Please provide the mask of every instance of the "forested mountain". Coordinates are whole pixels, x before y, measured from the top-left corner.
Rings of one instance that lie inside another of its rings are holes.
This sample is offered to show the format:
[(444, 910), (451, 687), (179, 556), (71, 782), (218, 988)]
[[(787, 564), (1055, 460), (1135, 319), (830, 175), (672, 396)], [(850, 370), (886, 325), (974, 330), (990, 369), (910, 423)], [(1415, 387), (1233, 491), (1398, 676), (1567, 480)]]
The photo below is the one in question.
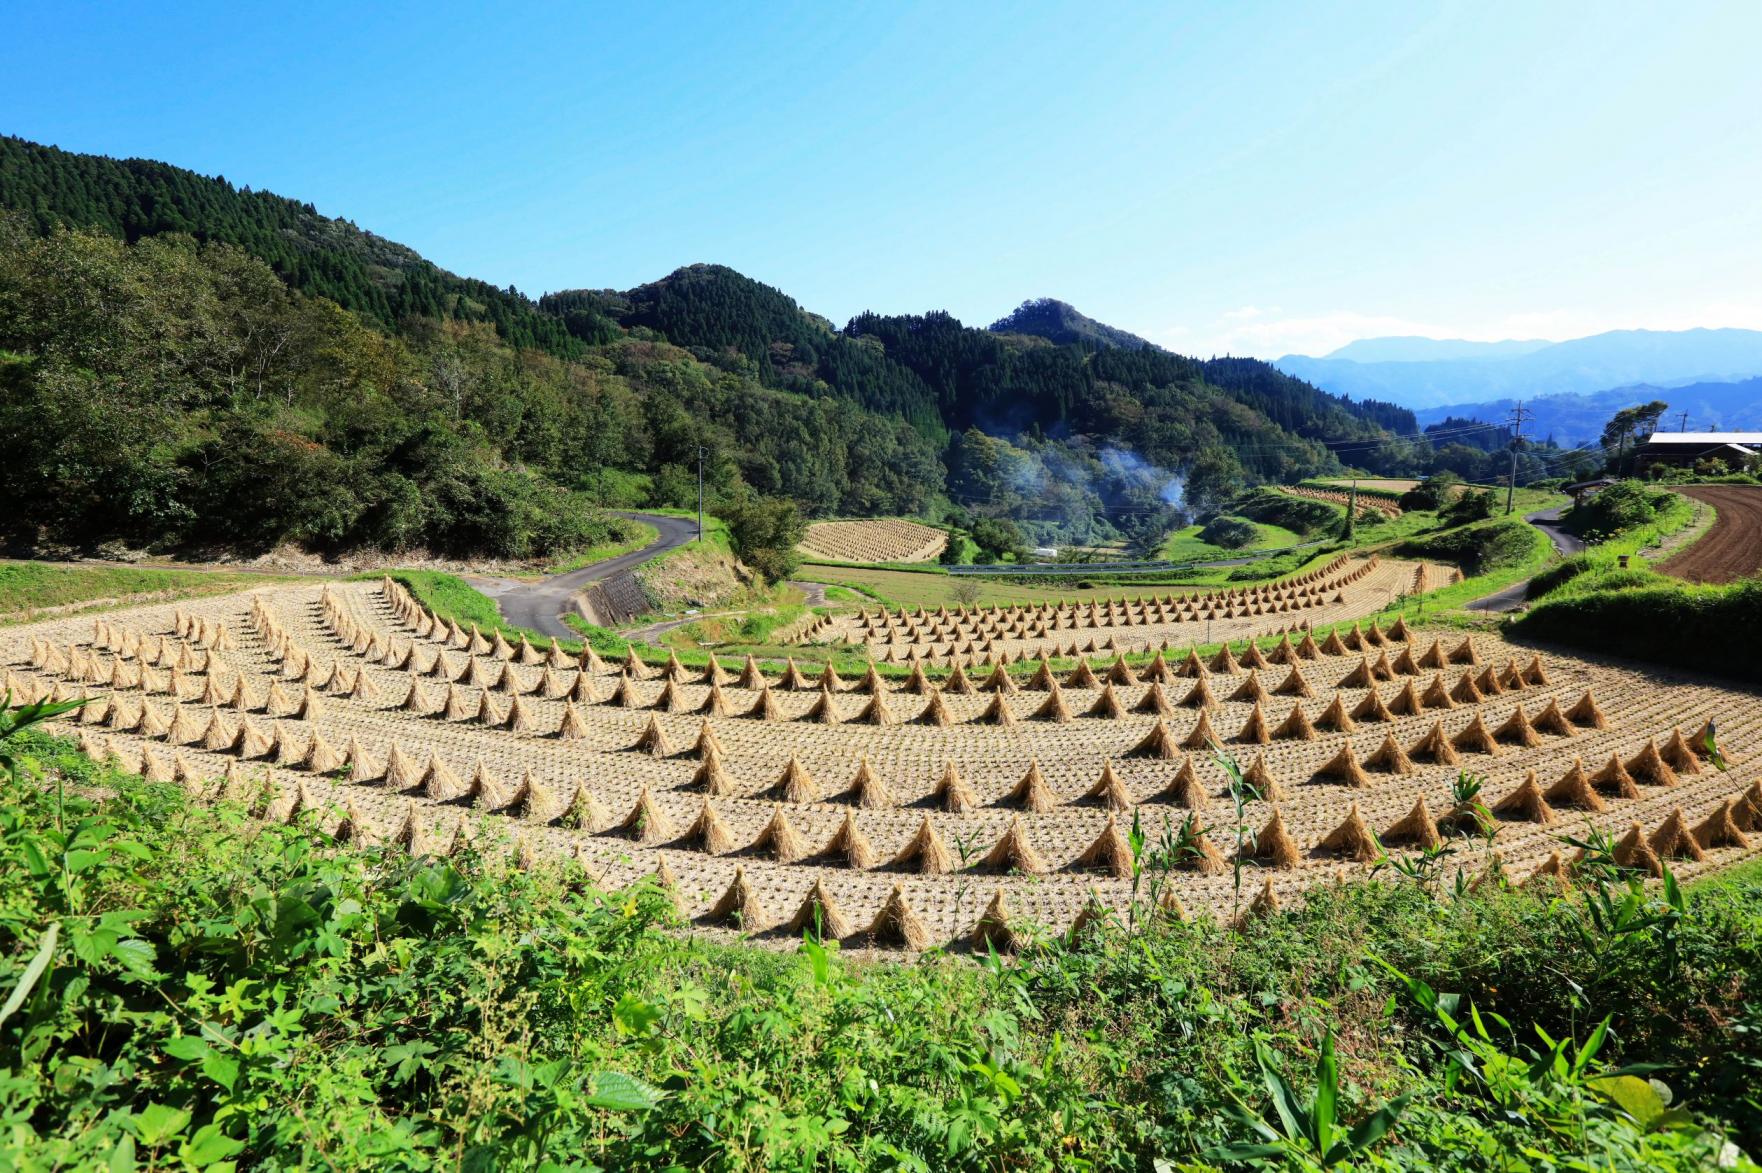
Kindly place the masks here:
[(1335, 398), (1254, 360), (1195, 361), (1153, 347), (1121, 348), (1101, 334), (1066, 342), (966, 327), (945, 313), (889, 317), (863, 313), (840, 330), (780, 292), (719, 265), (694, 265), (628, 292), (575, 290), (533, 299), (441, 270), (412, 251), (299, 202), (151, 161), (106, 159), (0, 137), (0, 487), (24, 502), (6, 523), (12, 539), (174, 541), (261, 545), (288, 539), (330, 549), (363, 544), (528, 555), (594, 540), (612, 524), (591, 505), (683, 504), (692, 496), (700, 445), (712, 492), (787, 495), (812, 514), (928, 513), (951, 504), (1074, 541), (1154, 529), (1256, 482), (1360, 467), (1404, 472), (1429, 455), (1406, 412)]
[(990, 325), (991, 332), (1039, 336), (1057, 344), (1084, 343), (1128, 349), (1154, 348), (1154, 344), (1138, 336), (1087, 317), (1067, 303), (1051, 298), (1025, 300), (1016, 310)]
[(825, 319), (806, 313), (787, 295), (724, 266), (700, 264), (683, 267), (665, 278), (622, 294), (609, 291), (565, 291), (544, 296), (539, 306), (554, 313), (584, 312), (609, 316), (628, 329), (649, 329), (676, 343), (712, 355), (742, 356), (751, 363), (751, 372), (764, 384), (812, 395), (832, 394), (852, 400), (867, 410), (903, 416), (930, 438), (943, 442), (947, 437), (930, 388), (913, 373), (877, 350), (838, 333)]
[(40, 233), (55, 227), (98, 228), (129, 241), (167, 233), (185, 233), (200, 241), (234, 244), (268, 264), (295, 289), (325, 297), (383, 327), (394, 328), (407, 316), (491, 323), (510, 345), (539, 348), (562, 357), (579, 356), (587, 343), (607, 342), (614, 332), (604, 318), (546, 314), (512, 288), (506, 290), (444, 271), (406, 247), (363, 230), (348, 221), (321, 216), (312, 205), (154, 161), (79, 154), (0, 135), (0, 206), (23, 213)]
[(267, 266), (237, 248), (170, 233), (126, 244), (103, 232), (58, 230), (40, 237), (20, 217), (0, 213), (0, 500), (0, 537), (19, 543), (189, 543), (258, 548), (287, 540), (326, 550), (360, 546), (529, 557), (601, 541), (620, 526), (593, 504), (686, 504), (693, 498), (698, 447), (707, 448), (706, 474), (713, 494), (744, 486), (794, 497), (814, 512), (918, 512), (932, 504), (944, 481), (936, 450), (903, 421), (866, 413), (852, 403), (791, 395), (706, 364), (663, 342), (621, 337), (574, 361), (508, 346), (489, 324), (408, 317), (401, 337), (386, 336), (330, 301), (290, 290)]
[[(1546, 396), (1524, 400), (1525, 409), (1533, 414), (1525, 429), (1533, 435), (1551, 436), (1564, 446), (1589, 443), (1596, 441), (1615, 412), (1659, 399), (1671, 405), (1664, 421), (1665, 430), (1736, 431), (1762, 429), (1762, 376), (1731, 382), (1700, 382), (1669, 386), (1642, 384), (1625, 386), (1584, 394)], [(1481, 420), (1508, 419), (1517, 402), (1512, 398), (1417, 412), (1422, 422), (1456, 415)]]

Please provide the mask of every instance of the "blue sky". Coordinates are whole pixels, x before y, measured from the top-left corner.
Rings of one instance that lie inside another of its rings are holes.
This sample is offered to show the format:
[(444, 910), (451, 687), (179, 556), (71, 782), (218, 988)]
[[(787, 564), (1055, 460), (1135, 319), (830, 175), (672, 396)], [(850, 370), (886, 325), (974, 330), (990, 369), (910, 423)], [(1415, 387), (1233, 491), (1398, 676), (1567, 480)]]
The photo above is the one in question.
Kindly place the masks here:
[(525, 290), (636, 285), (692, 261), (726, 262), (841, 323), (855, 312), (947, 310), (982, 325), (1029, 296), (1059, 296), (1098, 318), (1191, 353), (1320, 353), (1363, 335), (1565, 338), (1608, 328), (1762, 324), (1762, 2), (1560, 3), (645, 5), (86, 5), (12, 0), (0, 49), (0, 130), (76, 150), (153, 157), (300, 198), (416, 248), (446, 268)]

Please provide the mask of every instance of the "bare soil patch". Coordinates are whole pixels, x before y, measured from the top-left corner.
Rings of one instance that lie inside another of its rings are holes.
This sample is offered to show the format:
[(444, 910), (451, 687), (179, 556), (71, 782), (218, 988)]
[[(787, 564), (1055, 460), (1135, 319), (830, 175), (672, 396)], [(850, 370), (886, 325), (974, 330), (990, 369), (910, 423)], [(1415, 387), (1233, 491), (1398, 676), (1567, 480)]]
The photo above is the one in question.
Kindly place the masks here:
[(1689, 486), (1677, 491), (1714, 507), (1718, 516), (1709, 531), (1686, 549), (1656, 566), (1660, 572), (1692, 582), (1720, 584), (1736, 581), (1762, 569), (1762, 487), (1734, 485)]

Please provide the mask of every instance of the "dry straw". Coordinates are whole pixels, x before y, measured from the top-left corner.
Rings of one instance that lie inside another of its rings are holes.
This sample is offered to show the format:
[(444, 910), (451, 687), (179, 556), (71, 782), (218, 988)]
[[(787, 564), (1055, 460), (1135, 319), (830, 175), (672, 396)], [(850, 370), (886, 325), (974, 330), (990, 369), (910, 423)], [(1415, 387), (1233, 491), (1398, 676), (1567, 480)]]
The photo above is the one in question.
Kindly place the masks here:
[(1243, 725), (1236, 735), (1235, 740), (1239, 743), (1265, 745), (1272, 741), (1272, 734), (1261, 703), (1257, 700), (1253, 705)]
[(1166, 787), (1155, 796), (1156, 800), (1191, 810), (1201, 810), (1206, 807), (1209, 797), (1199, 777), (1190, 755), (1183, 755), (1182, 763)]
[(872, 845), (856, 821), (854, 811), (847, 810), (842, 821), (819, 855), (823, 859), (857, 870), (867, 870), (875, 867), (877, 856)]
[(1664, 759), (1654, 738), (1649, 738), (1645, 746), (1625, 763), (1627, 772), (1637, 781), (1643, 784), (1661, 787), (1671, 787), (1677, 785), (1679, 780), (1675, 770)]
[(977, 797), (961, 776), (954, 762), (949, 760), (931, 795), (932, 801), (944, 811), (950, 813), (964, 813), (973, 809), (978, 805)]
[(1517, 788), (1493, 805), (1492, 813), (1504, 819), (1542, 824), (1553, 824), (1557, 819), (1557, 815), (1549, 805), (1534, 770), (1530, 770)]
[(654, 845), (675, 838), (671, 823), (656, 802), (649, 788), (645, 785), (631, 810), (616, 828), (618, 832), (642, 845)]
[(1648, 843), (1653, 853), (1661, 859), (1683, 859), (1698, 861), (1705, 859), (1705, 851), (1690, 829), (1681, 808), (1675, 808), (1662, 824), (1649, 836)]
[(1355, 788), (1362, 788), (1370, 786), (1370, 779), (1359, 762), (1353, 749), (1350, 739), (1347, 739), (1336, 754), (1316, 770), (1314, 776), (1320, 780), (1331, 780)]
[(1383, 841), (1390, 844), (1414, 846), (1426, 849), (1440, 847), (1442, 840), (1436, 821), (1431, 814), (1424, 796), (1420, 795), (1409, 813), (1386, 829), (1382, 836)]
[(821, 794), (817, 783), (793, 753), (781, 773), (770, 789), (769, 793), (787, 803), (798, 805), (820, 801)]
[(1015, 952), (1020, 944), (1017, 932), (1010, 925), (1010, 916), (1002, 889), (997, 889), (969, 935), (969, 941), (975, 949), (989, 949), (1001, 954)]
[(1616, 846), (1613, 853), (1615, 861), (1621, 866), (1644, 871), (1653, 876), (1662, 876), (1663, 866), (1658, 854), (1653, 848), (1640, 824), (1636, 821), (1630, 824), (1630, 829)]
[(900, 946), (915, 952), (927, 948), (931, 940), (930, 933), (909, 906), (900, 887), (895, 885), (884, 904), (866, 930), (866, 935), (879, 944), (890, 944)]
[(1030, 841), (1026, 828), (1019, 815), (1012, 818), (1004, 833), (979, 863), (980, 868), (986, 870), (1038, 874), (1047, 870), (1047, 863)]
[(1287, 829), (1280, 809), (1275, 807), (1271, 816), (1254, 838), (1251, 845), (1244, 848), (1245, 858), (1270, 865), (1277, 868), (1291, 868), (1299, 865), (1301, 858), (1300, 848)]
[(1127, 756), (1133, 757), (1172, 760), (1179, 755), (1180, 747), (1164, 720), (1159, 718), (1146, 736), (1128, 751)]
[(1476, 711), (1472, 721), (1451, 739), (1452, 746), (1458, 750), (1494, 756), (1499, 754), (1498, 745), (1482, 714)]
[(1029, 768), (1015, 785), (1003, 798), (1003, 804), (1013, 806), (1034, 813), (1043, 813), (1055, 809), (1059, 803), (1058, 797), (1046, 781), (1036, 760), (1031, 760)]
[(1318, 844), (1318, 851), (1340, 855), (1360, 863), (1372, 862), (1381, 856), (1382, 849), (1375, 835), (1367, 825), (1356, 801), (1351, 806), (1345, 819)]
[(839, 940), (851, 935), (855, 928), (834, 901), (822, 879), (816, 878), (815, 883), (787, 925), (789, 932), (796, 934), (810, 933), (818, 940)]
[[(1208, 710), (1202, 710), (1194, 727), (1180, 743), (1180, 748), (1186, 750), (1205, 750), (1219, 743), (1220, 739), (1213, 727)], [(1162, 730), (1166, 736), (1166, 727), (1159, 718), (1156, 726), (1140, 745), (1140, 749), (1148, 744), (1152, 738), (1157, 737), (1157, 730)], [(1152, 753), (1144, 756), (1157, 756)]]
[(1413, 761), (1395, 738), (1392, 731), (1388, 731), (1376, 750), (1365, 761), (1365, 765), (1372, 769), (1404, 776), (1412, 774), (1416, 768)]
[(1737, 810), (1741, 800), (1734, 798), (1723, 803), (1709, 814), (1692, 832), (1695, 841), (1704, 849), (1714, 849), (1724, 847), (1748, 848), (1749, 840), (1743, 828), (1738, 825)]
[(1195, 682), (1180, 703), (1184, 707), (1190, 708), (1211, 709), (1217, 708), (1219, 703), (1207, 677), (1201, 676)]
[(1064, 691), (1055, 680), (1047, 684), (1047, 697), (1033, 713), (1033, 720), (1049, 720), (1059, 725), (1071, 719), (1071, 707), (1064, 702)]
[(861, 809), (887, 809), (898, 805), (898, 800), (887, 785), (874, 772), (866, 756), (861, 756), (859, 760), (858, 768), (844, 796), (847, 801)]
[(734, 848), (733, 835), (714, 807), (709, 796), (705, 796), (698, 814), (680, 840), (682, 845), (692, 847), (711, 855), (725, 854)]
[(1607, 763), (1591, 779), (1592, 786), (1601, 792), (1625, 799), (1636, 799), (1642, 797), (1643, 792), (1639, 788), (1638, 783), (1628, 770), (1617, 754), (1612, 753)]
[(656, 717), (651, 716), (643, 732), (631, 747), (634, 751), (646, 753), (655, 758), (672, 757), (675, 751)]
[(1577, 702), (1566, 710), (1566, 716), (1577, 725), (1600, 730), (1608, 729), (1608, 722), (1593, 693), (1588, 689)]
[(810, 851), (809, 846), (787, 817), (787, 813), (781, 804), (773, 803), (770, 819), (755, 838), (750, 846), (750, 850), (784, 864), (793, 863), (806, 857)]
[(729, 886), (706, 914), (706, 919), (715, 923), (732, 923), (746, 933), (763, 932), (770, 924), (769, 915), (746, 878), (744, 869), (737, 868), (734, 877)]
[(1161, 682), (1152, 681), (1146, 689), (1143, 695), (1132, 707), (1133, 713), (1150, 714), (1166, 717), (1174, 714), (1174, 706), (1169, 702)]
[(954, 869), (955, 863), (953, 856), (925, 814), (913, 836), (890, 862), (890, 867), (913, 871), (928, 875), (943, 875)]
[(1083, 796), (1084, 801), (1097, 802), (1113, 810), (1125, 810), (1135, 805), (1135, 800), (1130, 790), (1117, 775), (1112, 766), (1111, 760), (1104, 760), (1102, 770), (1097, 782)]

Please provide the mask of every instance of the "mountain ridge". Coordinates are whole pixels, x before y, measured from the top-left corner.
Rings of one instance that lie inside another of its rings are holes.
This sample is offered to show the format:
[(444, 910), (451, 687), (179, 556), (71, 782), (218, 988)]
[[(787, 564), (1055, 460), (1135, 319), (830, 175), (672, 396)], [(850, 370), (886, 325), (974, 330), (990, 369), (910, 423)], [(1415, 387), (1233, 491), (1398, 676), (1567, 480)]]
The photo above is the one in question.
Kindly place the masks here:
[(1516, 355), (1398, 362), (1361, 362), (1333, 357), (1285, 356), (1273, 362), (1280, 370), (1337, 394), (1386, 400), (1418, 410), (1485, 402), (1499, 399), (1564, 394), (1591, 394), (1619, 386), (1730, 382), (1762, 374), (1762, 331), (1736, 328), (1698, 328), (1681, 331), (1617, 330), (1554, 343)]
[(1015, 310), (986, 327), (991, 332), (1005, 334), (1024, 334), (1041, 337), (1056, 343), (1092, 343), (1130, 349), (1165, 349), (1141, 337), (1084, 315), (1068, 302), (1044, 297), (1023, 301)]

